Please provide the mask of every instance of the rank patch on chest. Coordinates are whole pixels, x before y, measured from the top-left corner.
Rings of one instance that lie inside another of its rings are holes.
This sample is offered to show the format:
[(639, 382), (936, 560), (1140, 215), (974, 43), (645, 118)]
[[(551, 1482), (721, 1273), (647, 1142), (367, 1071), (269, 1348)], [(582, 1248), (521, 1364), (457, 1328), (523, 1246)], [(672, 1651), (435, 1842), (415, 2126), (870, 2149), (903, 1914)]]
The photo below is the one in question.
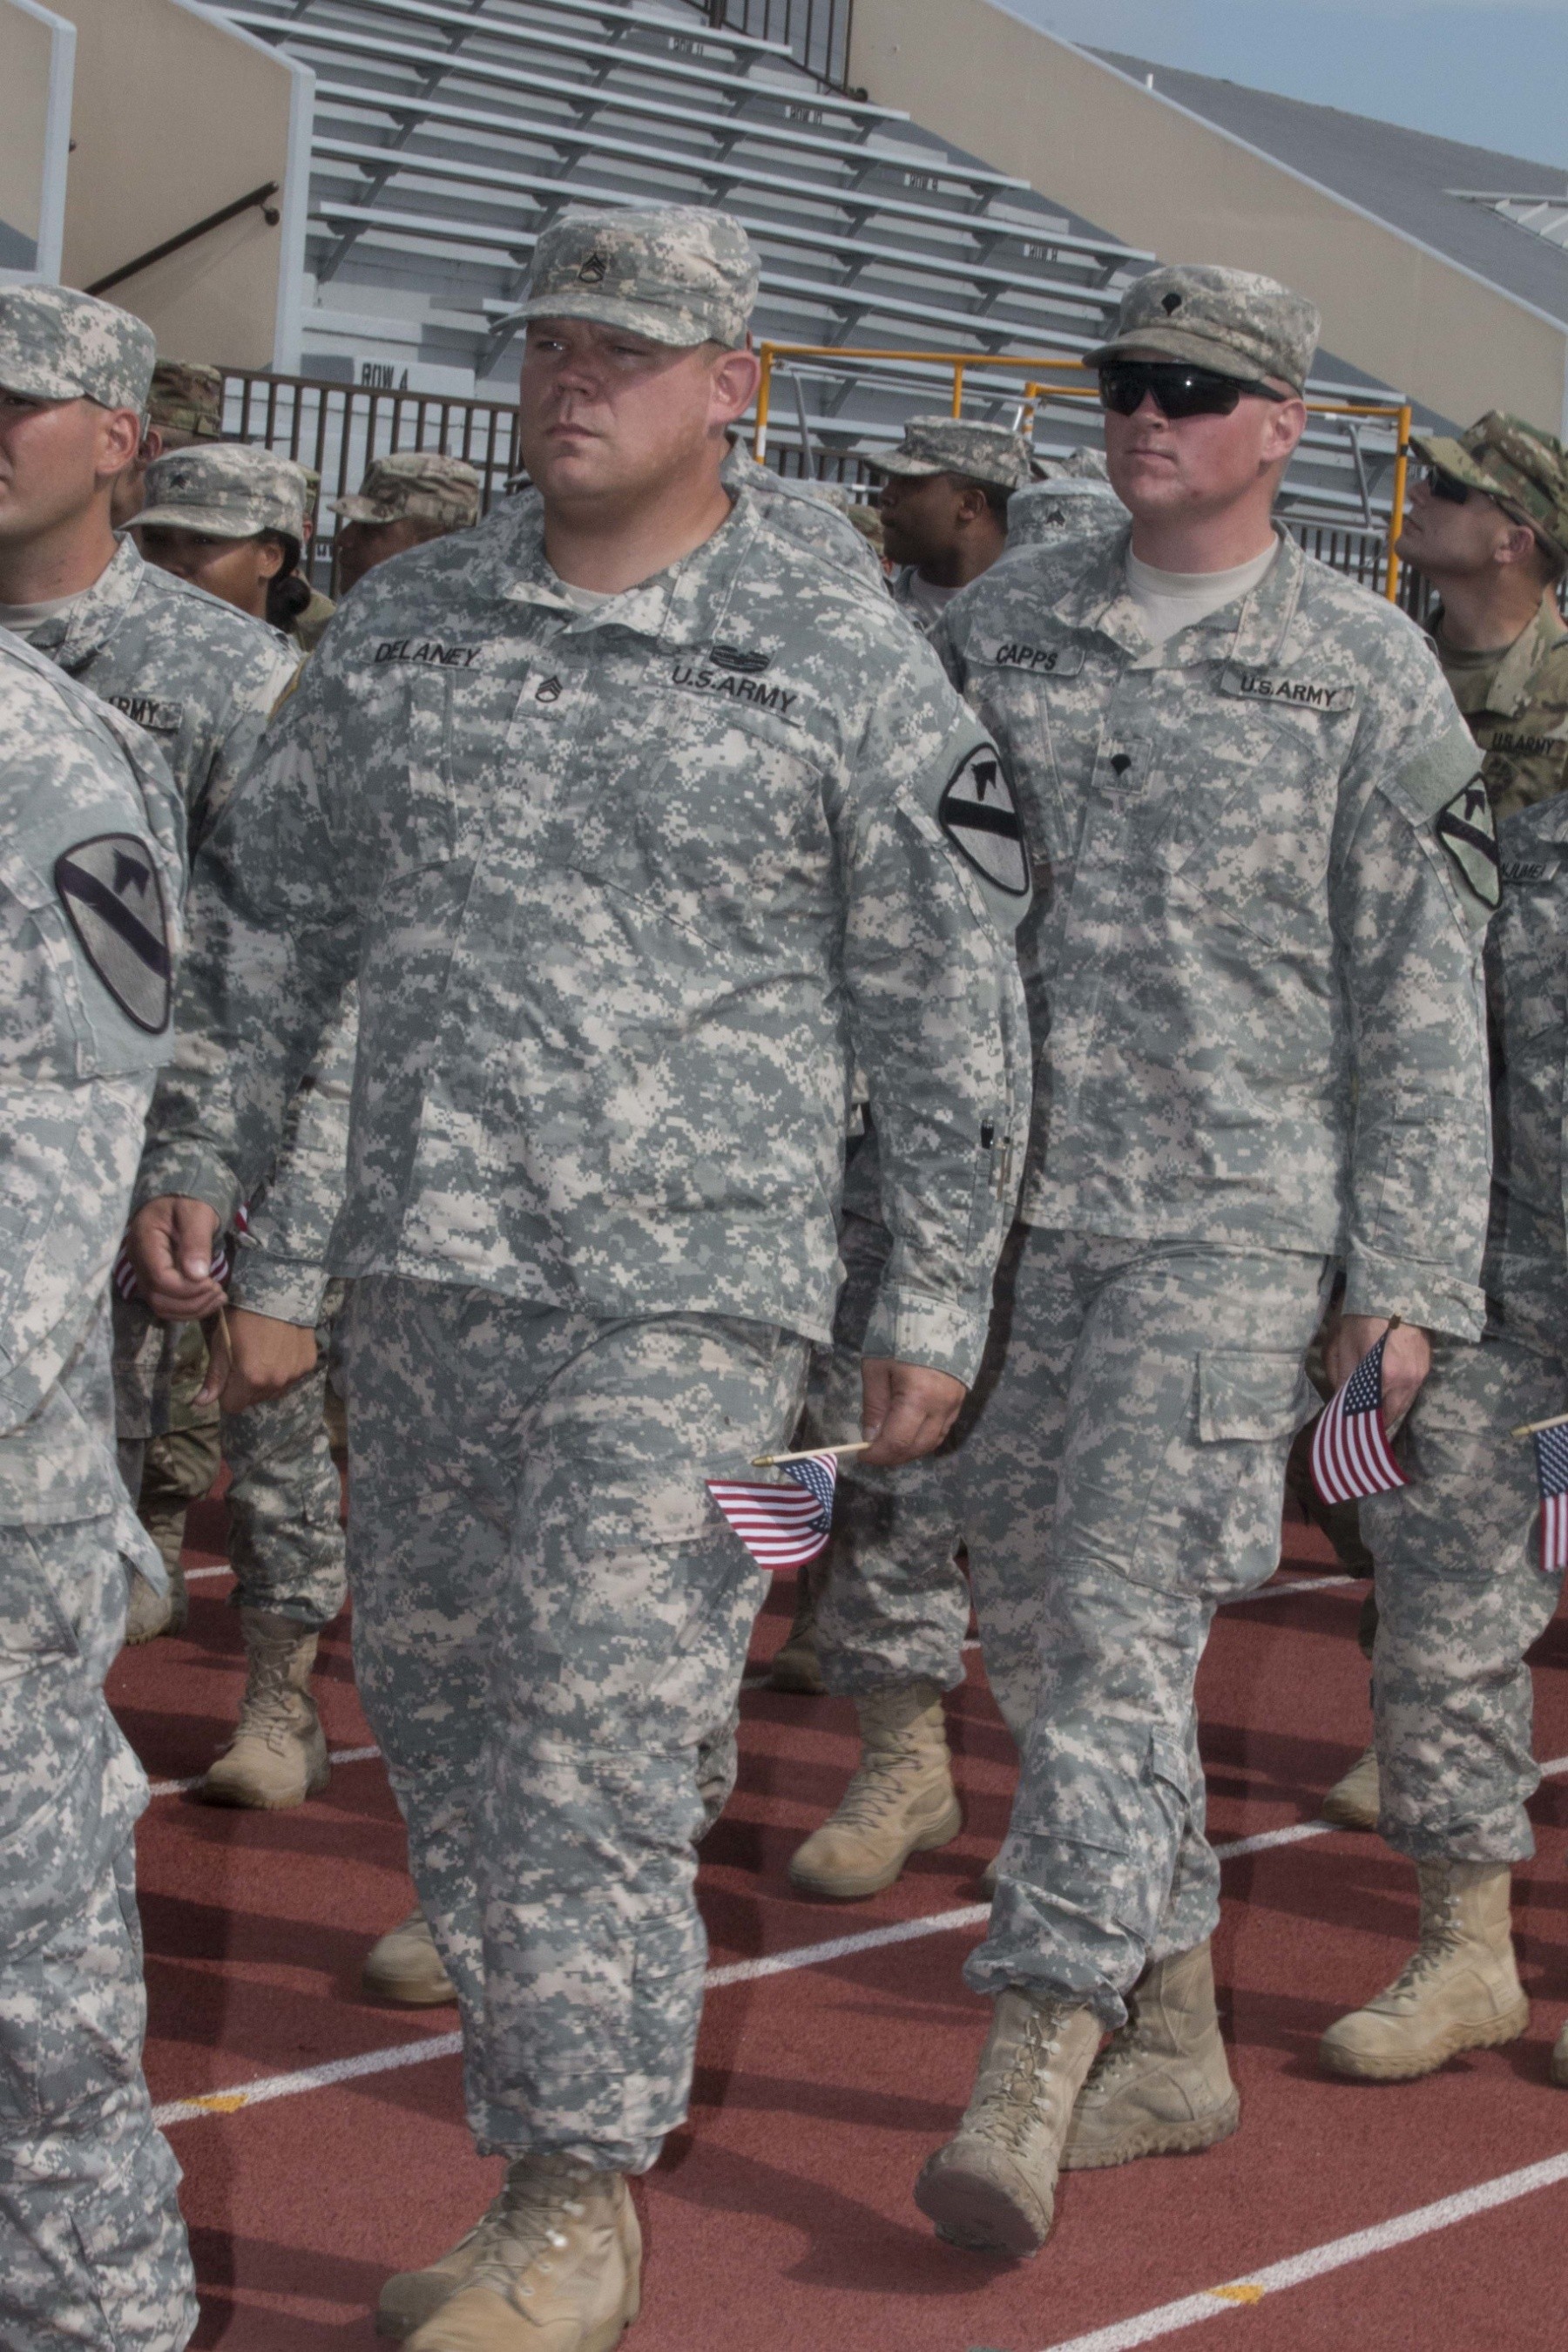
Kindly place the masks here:
[(184, 705), (143, 695), (126, 694), (106, 697), (111, 705), (138, 726), (154, 733), (173, 733), (178, 731), (184, 715)]
[(147, 845), (134, 835), (109, 835), (74, 844), (55, 861), (54, 878), (60, 901), (88, 961), (118, 1006), (136, 1026), (154, 1035), (167, 1029), (170, 1018), (172, 966), (166, 910), (158, 874)]
[(1030, 887), (1029, 863), (1018, 811), (998, 758), (989, 745), (975, 745), (961, 762), (942, 793), (937, 812), (940, 824), (954, 846), (991, 886), (1011, 898), (1026, 896)]
[(1341, 712), (1354, 709), (1358, 697), (1354, 685), (1337, 684), (1331, 680), (1297, 677), (1240, 667), (1230, 667), (1222, 675), (1221, 691), (1237, 697), (1279, 703), (1303, 709), (1323, 712)]
[[(710, 661), (680, 657), (674, 662), (670, 676), (671, 684), (689, 691), (716, 695), (788, 720), (799, 691), (764, 682), (760, 677), (718, 666), (721, 651), (732, 653), (738, 649), (713, 647)], [(768, 657), (763, 656), (762, 665), (765, 669)]]
[(374, 656), (374, 664), (395, 663), (463, 670), (470, 669), (477, 665), (483, 650), (482, 646), (450, 644), (437, 639), (412, 638), (384, 641), (377, 646)]
[(1478, 899), (1485, 906), (1495, 909), (1500, 899), (1500, 868), (1493, 815), (1489, 796), (1479, 779), (1468, 783), (1438, 812), (1435, 823), (1436, 834)]
[(1021, 640), (1003, 639), (976, 646), (976, 658), (999, 667), (1019, 669), (1034, 675), (1063, 677), (1077, 675), (1084, 665), (1084, 647), (1079, 644), (1041, 645)]

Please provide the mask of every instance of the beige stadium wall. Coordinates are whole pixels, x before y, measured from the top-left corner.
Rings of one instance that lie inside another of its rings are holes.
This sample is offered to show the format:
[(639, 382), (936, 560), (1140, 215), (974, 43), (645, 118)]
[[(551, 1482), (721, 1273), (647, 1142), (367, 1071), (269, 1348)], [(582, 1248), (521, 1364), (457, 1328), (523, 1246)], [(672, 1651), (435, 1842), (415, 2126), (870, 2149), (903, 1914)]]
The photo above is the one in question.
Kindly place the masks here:
[(58, 277), (63, 232), (75, 34), (68, 21), (29, 0), (0, 0), (0, 278), (37, 275), (51, 280)]
[(1568, 426), (1568, 328), (1139, 83), (988, 0), (855, 0), (849, 79), (964, 150), (1019, 176), (1120, 239), (1172, 259), (1200, 259), (1265, 271), (1310, 294), (1322, 309), (1325, 347), (1452, 419), (1466, 423), (1490, 407), (1506, 407), (1554, 433)]
[(300, 283), (313, 77), (267, 46), (182, 0), (51, 0), (78, 32), (70, 163), (62, 279), (84, 288), (269, 180), (279, 184), (280, 222), (270, 226), (255, 206), (107, 292), (152, 325), (163, 353), (234, 366), (298, 368)]

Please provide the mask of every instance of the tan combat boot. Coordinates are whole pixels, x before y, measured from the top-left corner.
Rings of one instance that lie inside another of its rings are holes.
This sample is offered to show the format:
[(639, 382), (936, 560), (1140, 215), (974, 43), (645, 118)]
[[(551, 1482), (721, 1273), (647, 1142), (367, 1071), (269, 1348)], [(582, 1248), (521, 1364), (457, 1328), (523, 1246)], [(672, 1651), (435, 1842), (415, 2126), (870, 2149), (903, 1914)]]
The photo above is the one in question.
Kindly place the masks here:
[(915, 2187), (915, 2200), (947, 2242), (970, 2250), (1030, 2256), (1045, 2242), (1052, 2224), (1057, 2172), (1076, 2100), (1100, 2045), (1102, 2030), (1092, 2011), (1012, 1989), (999, 1998), (969, 2105), (955, 2137), (927, 2160)]
[(1215, 2006), (1210, 1945), (1150, 1963), (1128, 2000), (1129, 2018), (1096, 2059), (1075, 2107), (1061, 2161), (1063, 2170), (1117, 2166), (1148, 2155), (1199, 2151), (1235, 2133), (1239, 2120), (1239, 2096), (1230, 2075)]
[(815, 1601), (805, 1568), (798, 1576), (796, 1606), (790, 1631), (773, 1660), (767, 1678), (767, 1687), (776, 1691), (812, 1696), (825, 1695), (826, 1686), (818, 1663)]
[(161, 1594), (139, 1570), (132, 1570), (127, 1613), (126, 1644), (138, 1647), (162, 1636), (174, 1636), (184, 1632), (188, 1617), (188, 1597), (183, 1570), (176, 1561), (169, 1565), (167, 1591)]
[(1528, 2026), (1528, 2002), (1518, 1979), (1510, 1918), (1510, 1870), (1507, 1864), (1435, 1861), (1417, 1864), (1421, 1902), (1419, 1947), (1394, 1983), (1363, 2008), (1339, 2020), (1321, 2038), (1321, 2063), (1332, 2074), (1364, 2080), (1404, 2080), (1430, 2074), (1462, 2050), (1498, 2046), (1518, 2038)]
[(1320, 1810), (1323, 1818), (1343, 1828), (1376, 1831), (1380, 1808), (1380, 1778), (1375, 1748), (1368, 1748), (1327, 1794)]
[(234, 1738), (193, 1791), (203, 1802), (256, 1809), (287, 1809), (327, 1786), (330, 1771), (326, 1745), (308, 1684), (318, 1644), (317, 1632), (277, 1612), (243, 1609), (239, 1612), (249, 1671)]
[(500, 2195), (474, 2231), (433, 2269), (393, 2278), (384, 2291), (375, 2320), (379, 2334), (405, 2336), (412, 2352), (611, 2352), (639, 2311), (641, 2235), (624, 2175), (593, 2170), (556, 2155), (529, 2155), (512, 2160)]
[(868, 1896), (893, 1884), (911, 1853), (943, 1846), (960, 1832), (963, 1816), (953, 1785), (940, 1691), (933, 1683), (924, 1682), (881, 1691), (856, 1702), (862, 1743), (860, 1761), (836, 1811), (796, 1850), (788, 1868), (794, 1885), (814, 1895), (842, 1899)]
[(419, 2007), (454, 2002), (458, 1996), (422, 1910), (416, 1907), (400, 1925), (380, 1937), (368, 1953), (362, 1972), (362, 1989), (371, 1998), (395, 2004)]

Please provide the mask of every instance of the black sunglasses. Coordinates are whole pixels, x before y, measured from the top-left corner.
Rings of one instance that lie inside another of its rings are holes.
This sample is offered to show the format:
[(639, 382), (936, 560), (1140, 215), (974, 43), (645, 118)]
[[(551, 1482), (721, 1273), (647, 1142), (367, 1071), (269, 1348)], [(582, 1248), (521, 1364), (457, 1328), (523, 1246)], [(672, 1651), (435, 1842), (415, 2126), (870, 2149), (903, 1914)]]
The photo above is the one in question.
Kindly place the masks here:
[(1426, 470), (1424, 478), (1426, 485), (1434, 497), (1446, 502), (1461, 505), (1467, 502), (1470, 495), (1470, 487), (1456, 477), (1430, 465)]
[(1168, 419), (1176, 420), (1201, 415), (1223, 415), (1233, 413), (1244, 394), (1280, 403), (1293, 396), (1260, 381), (1237, 379), (1207, 369), (1177, 362), (1116, 361), (1106, 362), (1099, 370), (1100, 404), (1107, 410), (1127, 416), (1134, 415), (1147, 395)]

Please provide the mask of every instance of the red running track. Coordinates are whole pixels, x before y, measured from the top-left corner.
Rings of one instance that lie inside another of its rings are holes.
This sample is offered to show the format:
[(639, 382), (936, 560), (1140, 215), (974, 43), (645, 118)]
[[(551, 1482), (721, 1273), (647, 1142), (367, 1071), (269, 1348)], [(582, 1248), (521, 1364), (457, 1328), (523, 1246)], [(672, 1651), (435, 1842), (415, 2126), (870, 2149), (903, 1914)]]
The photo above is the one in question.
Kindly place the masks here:
[[(1414, 1874), (1373, 1836), (1316, 1833), (1230, 1860), (1216, 1964), (1245, 2110), (1240, 2134), (1215, 2151), (1068, 2179), (1049, 2247), (1014, 2268), (941, 2246), (910, 2203), (911, 2180), (965, 2100), (985, 2015), (959, 1977), (975, 1924), (721, 1985), (709, 1994), (691, 2120), (637, 2192), (647, 2249), (638, 2352), (1108, 2352), (1192, 2340), (1191, 2321), (1220, 2321), (1219, 2352), (1563, 2352), (1568, 2095), (1549, 2083), (1548, 2055), (1568, 2004), (1568, 1775), (1547, 1779), (1533, 1808), (1539, 1853), (1516, 1883), (1521, 1969), (1534, 2005), (1528, 2037), (1414, 2084), (1361, 2088), (1321, 2079), (1312, 2057), (1322, 2027), (1393, 1976), (1415, 1936)], [(454, 2011), (390, 2011), (358, 1997), (358, 1967), (368, 1942), (408, 1907), (401, 1832), (380, 1763), (342, 1763), (326, 1794), (285, 1815), (236, 1815), (160, 1796), (138, 1835), (152, 2013), (147, 2070), (158, 2102), (190, 2100), (363, 2055), (375, 2072), (173, 2123), (205, 2308), (196, 2345), (239, 2352), (370, 2352), (370, 2312), (384, 2275), (443, 2251), (489, 2198), (500, 2168), (474, 2158), (461, 2120), (458, 2060), (419, 2047), (453, 2031)], [(976, 1660), (950, 1712), (968, 1820), (963, 1836), (875, 1901), (838, 1906), (796, 1899), (784, 1874), (791, 1848), (836, 1799), (854, 1756), (846, 1705), (748, 1693), (739, 1790), (704, 1850), (700, 1893), (717, 1968), (975, 1906), (977, 1874), (1004, 1832), (1011, 1775), (1007, 1745)], [(1309, 1580), (1221, 1613), (1200, 1688), (1213, 1837), (1226, 1843), (1305, 1823), (1366, 1738), (1365, 1669), (1353, 1638), (1362, 1587), (1322, 1581), (1328, 1554), (1309, 1530), (1289, 1526), (1280, 1580)], [(241, 1672), (226, 1577), (196, 1581), (188, 1634), (121, 1657), (110, 1696), (156, 1783), (199, 1773), (234, 1718)], [(1272, 2265), (1559, 2157), (1552, 2182), (1299, 2283), (1258, 2278)], [(1568, 1759), (1568, 1634), (1559, 1621), (1536, 1651), (1537, 1755)], [(333, 1748), (367, 1746), (342, 1623), (323, 1646), (322, 1711)], [(222, 1507), (192, 1513), (190, 1567), (221, 1561)], [(756, 1664), (783, 1636), (788, 1587), (758, 1625)], [(1183, 2327), (1139, 2316), (1196, 2295)], [(390, 2049), (421, 2063), (380, 2066)]]

